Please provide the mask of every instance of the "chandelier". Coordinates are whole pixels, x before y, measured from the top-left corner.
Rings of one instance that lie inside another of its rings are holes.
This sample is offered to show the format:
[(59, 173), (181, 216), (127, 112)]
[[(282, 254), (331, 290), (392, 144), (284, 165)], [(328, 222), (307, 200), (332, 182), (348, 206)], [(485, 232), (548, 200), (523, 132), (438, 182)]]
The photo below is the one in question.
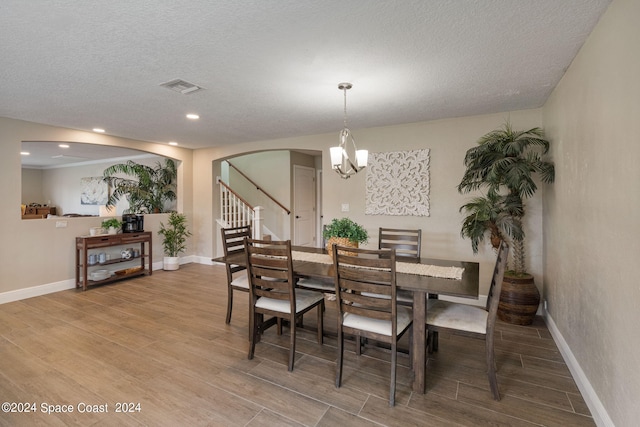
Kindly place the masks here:
[(344, 127), (339, 134), (339, 146), (331, 147), (330, 153), (332, 169), (338, 173), (342, 179), (347, 179), (361, 170), (367, 165), (368, 157), (368, 150), (358, 150), (356, 146), (355, 141), (347, 125), (346, 92), (353, 87), (351, 83), (339, 83), (338, 88), (344, 92)]

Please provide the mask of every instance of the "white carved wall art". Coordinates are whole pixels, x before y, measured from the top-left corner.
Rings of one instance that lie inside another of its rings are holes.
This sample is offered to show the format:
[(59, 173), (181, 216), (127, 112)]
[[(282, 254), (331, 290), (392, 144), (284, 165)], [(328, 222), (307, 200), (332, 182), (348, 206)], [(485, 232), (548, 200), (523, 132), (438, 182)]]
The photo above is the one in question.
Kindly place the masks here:
[(429, 174), (429, 148), (420, 150), (402, 151), (378, 153), (370, 153), (368, 164), (366, 170), (366, 200), (365, 215), (390, 215), (429, 216), (429, 191), (430, 187)]

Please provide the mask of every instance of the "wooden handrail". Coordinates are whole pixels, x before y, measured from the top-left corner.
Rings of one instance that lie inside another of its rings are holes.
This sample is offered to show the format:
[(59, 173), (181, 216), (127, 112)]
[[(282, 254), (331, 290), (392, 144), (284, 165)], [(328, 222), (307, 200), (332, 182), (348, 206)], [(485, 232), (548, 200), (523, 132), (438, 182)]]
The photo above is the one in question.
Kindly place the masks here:
[[(270, 199), (279, 206), (289, 215), (290, 215), (291, 211), (284, 206), (284, 205), (279, 202), (246, 175), (231, 163), (227, 160), (227, 162), (229, 166), (236, 170), (239, 174), (249, 181), (251, 184), (255, 186), (257, 190), (262, 192), (263, 193)], [(230, 188), (226, 186), (225, 184), (225, 187)]]
[(254, 207), (244, 199), (230, 187), (225, 183), (222, 180), (218, 179), (218, 183), (225, 187), (226, 189), (241, 201), (246, 205), (253, 211)]

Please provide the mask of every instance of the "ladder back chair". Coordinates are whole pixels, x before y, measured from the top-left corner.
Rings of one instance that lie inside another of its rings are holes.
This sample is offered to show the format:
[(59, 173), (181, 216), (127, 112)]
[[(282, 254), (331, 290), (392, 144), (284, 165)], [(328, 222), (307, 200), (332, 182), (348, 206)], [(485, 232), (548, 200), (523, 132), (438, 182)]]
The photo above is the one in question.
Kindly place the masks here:
[[(396, 229), (379, 227), (378, 249), (395, 249), (397, 261), (402, 262), (410, 262), (419, 263), (421, 254), (421, 229)], [(398, 302), (405, 305), (413, 305), (413, 296), (411, 292), (399, 290), (398, 293)]]
[[(299, 278), (297, 286), (302, 288), (307, 289), (324, 292), (328, 294), (332, 294), (335, 292), (335, 288), (333, 280), (328, 279), (312, 278)], [(322, 246), (323, 248), (326, 247), (326, 240), (324, 237), (324, 231), (326, 230), (327, 224), (323, 225)]]
[[(350, 248), (334, 245), (333, 250), (336, 296), (338, 312), (338, 355), (336, 373), (336, 387), (340, 387), (342, 380), (344, 345), (344, 334), (355, 335), (356, 347), (356, 354), (360, 355), (361, 338), (376, 340), (391, 345), (391, 366), (389, 400), (390, 407), (395, 405), (397, 342), (410, 327), (412, 323), (412, 316), (409, 308), (397, 305), (396, 292), (396, 257), (395, 250), (375, 250)], [(345, 250), (356, 254), (356, 256), (344, 255)]]
[[(428, 307), (426, 319), (428, 332), (446, 331), (485, 340), (485, 351), (489, 383), (494, 400), (500, 400), (500, 396), (497, 382), (494, 346), (494, 337), (496, 318), (503, 278), (509, 250), (509, 246), (503, 241), (499, 247), (486, 306), (485, 308), (440, 300), (433, 300), (433, 304)], [(428, 340), (429, 352), (437, 351), (437, 340), (434, 341), (431, 333)]]
[[(228, 297), (227, 306), (227, 311), (225, 323), (230, 324), (233, 306), (233, 291), (249, 292), (249, 284), (246, 272), (244, 272), (245, 268), (237, 265), (233, 265), (226, 263)], [(244, 252), (244, 238), (252, 238), (251, 225), (241, 226), (221, 229), (221, 234), (225, 257)], [(233, 274), (243, 272), (242, 274)]]
[(278, 319), (278, 333), (280, 333), (281, 319), (288, 320), (290, 328), (290, 344), (288, 366), (289, 371), (293, 370), (295, 358), (296, 330), (297, 323), (301, 320), (303, 315), (312, 309), (317, 308), (317, 340), (319, 344), (323, 344), (323, 329), (324, 295), (319, 292), (302, 289), (296, 289), (290, 240), (284, 241), (270, 241), (245, 238), (244, 244), (250, 293), (250, 345), (248, 359), (254, 359), (255, 345), (265, 328), (264, 315), (271, 316)]
[(379, 234), (378, 249), (395, 249), (398, 261), (407, 262), (419, 262), (421, 253), (421, 229), (397, 229), (385, 228), (379, 227)]

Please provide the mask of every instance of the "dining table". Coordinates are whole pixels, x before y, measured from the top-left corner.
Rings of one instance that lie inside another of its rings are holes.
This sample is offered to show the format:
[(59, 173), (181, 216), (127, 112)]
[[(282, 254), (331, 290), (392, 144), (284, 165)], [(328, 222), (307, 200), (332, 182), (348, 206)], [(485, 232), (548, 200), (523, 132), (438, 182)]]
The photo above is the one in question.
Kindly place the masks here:
[[(396, 285), (398, 289), (411, 292), (413, 296), (412, 314), (413, 318), (412, 345), (411, 351), (412, 359), (413, 383), (412, 387), (414, 392), (424, 394), (426, 386), (427, 331), (426, 327), (427, 297), (448, 296), (477, 299), (479, 294), (479, 263), (475, 262), (445, 259), (421, 258), (418, 263), (412, 262), (403, 262), (400, 257), (396, 257)], [(292, 253), (294, 274), (298, 277), (305, 278), (334, 279), (334, 266), (326, 249), (302, 246), (292, 246)], [(228, 263), (242, 266), (246, 265), (244, 254), (240, 253), (231, 256), (214, 258), (213, 262)]]

